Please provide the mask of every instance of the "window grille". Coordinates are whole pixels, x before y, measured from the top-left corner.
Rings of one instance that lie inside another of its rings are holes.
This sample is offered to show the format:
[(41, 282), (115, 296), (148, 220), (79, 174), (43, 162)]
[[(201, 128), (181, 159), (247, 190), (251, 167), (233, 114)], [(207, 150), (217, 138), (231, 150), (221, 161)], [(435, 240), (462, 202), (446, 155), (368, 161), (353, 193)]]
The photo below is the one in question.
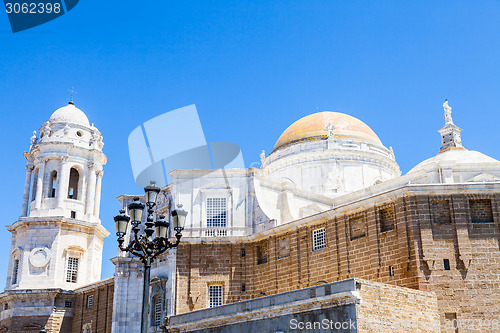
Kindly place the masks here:
[(155, 327), (157, 327), (161, 325), (162, 313), (162, 302), (161, 297), (155, 297), (154, 300), (154, 315), (153, 322)]
[(209, 307), (211, 308), (219, 306), (223, 305), (222, 304), (222, 300), (223, 294), (222, 285), (210, 285), (209, 288)]
[(92, 308), (93, 306), (93, 295), (89, 295), (88, 297), (87, 295), (87, 308)]
[(69, 301), (65, 301), (65, 308), (72, 308), (73, 306), (73, 302)]
[(18, 283), (18, 277), (19, 263), (19, 259), (16, 259), (14, 263), (13, 272), (12, 280), (12, 284), (14, 285)]
[(227, 227), (227, 198), (207, 198), (206, 205), (207, 227)]
[(319, 250), (325, 248), (326, 246), (325, 228), (321, 228), (319, 229), (313, 230), (313, 251)]
[(78, 263), (79, 259), (74, 257), (70, 257), (68, 258), (67, 267), (66, 282), (74, 283), (78, 282), (77, 281)]

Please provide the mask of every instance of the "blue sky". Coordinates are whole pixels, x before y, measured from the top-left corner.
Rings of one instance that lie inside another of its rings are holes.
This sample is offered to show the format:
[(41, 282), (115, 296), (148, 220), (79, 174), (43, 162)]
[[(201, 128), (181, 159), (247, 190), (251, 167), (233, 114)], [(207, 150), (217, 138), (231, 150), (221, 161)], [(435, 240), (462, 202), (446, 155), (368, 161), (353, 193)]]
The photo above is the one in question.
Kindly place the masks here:
[[(387, 147), (392, 146), (403, 174), (421, 161), (436, 154), (441, 146), (437, 130), (444, 124), (442, 104), (446, 97), (453, 108), (453, 121), (463, 129), (462, 138), (465, 148), (480, 151), (496, 159), (500, 159), (499, 103), (500, 79), (500, 3), (496, 1), (406, 1), (167, 1), (146, 2), (128, 1), (113, 2), (82, 0), (72, 11), (53, 21), (30, 30), (12, 34), (6, 14), (0, 14), (0, 90), (1, 136), (3, 161), (0, 165), (2, 188), (0, 194), (6, 215), (2, 219), (4, 225), (11, 225), (20, 215), (25, 173), (23, 152), (29, 148), (29, 138), (50, 116), (54, 110), (68, 103), (70, 87), (78, 91), (74, 101), (103, 134), (108, 163), (105, 167), (102, 192), (101, 221), (113, 234), (105, 240), (103, 278), (112, 276), (115, 267), (108, 260), (116, 255), (116, 240), (112, 218), (118, 211), (117, 195), (143, 192), (134, 183), (128, 156), (127, 137), (134, 128), (145, 121), (170, 110), (195, 103), (208, 141), (229, 141), (240, 145), (247, 166), (258, 161), (261, 149), (269, 153), (282, 132), (294, 121), (319, 109), (343, 112), (359, 118), (371, 127)], [(0, 231), (0, 285), (4, 285), (10, 246), (10, 233), (3, 227)]]

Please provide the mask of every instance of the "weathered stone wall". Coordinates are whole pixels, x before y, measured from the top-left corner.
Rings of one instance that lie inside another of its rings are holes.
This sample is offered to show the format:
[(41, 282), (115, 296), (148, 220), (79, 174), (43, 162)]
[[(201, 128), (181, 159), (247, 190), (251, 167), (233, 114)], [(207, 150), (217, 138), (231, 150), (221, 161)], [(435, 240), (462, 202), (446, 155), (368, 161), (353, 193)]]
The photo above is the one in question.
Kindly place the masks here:
[[(310, 287), (321, 283), (337, 281), (349, 278), (358, 278), (416, 289), (434, 291), (437, 295), (441, 323), (454, 319), (498, 320), (500, 315), (500, 293), (499, 206), (497, 195), (490, 194), (465, 194), (401, 195), (388, 200), (367, 204), (357, 202), (331, 211), (329, 218), (309, 221), (302, 225), (282, 226), (271, 231), (262, 233), (248, 242), (236, 243), (212, 242), (193, 244), (184, 243), (178, 250), (176, 314), (183, 313), (208, 307), (208, 285), (212, 283), (222, 284), (224, 292), (223, 304)], [(326, 247), (313, 251), (313, 231), (319, 228), (325, 228)], [(474, 222), (473, 216), (491, 217), (493, 221)]]
[[(88, 286), (76, 290), (75, 301), (75, 306), (73, 318), (72, 333), (79, 333), (84, 332), (84, 327), (86, 326), (91, 328), (92, 332), (107, 333), (111, 332), (113, 303), (114, 285), (114, 279), (110, 278)], [(89, 297), (92, 297), (92, 306), (88, 306)]]
[(0, 321), (0, 327), (8, 327), (8, 333), (15, 333), (38, 332), (41, 328), (45, 328), (48, 333), (55, 333), (72, 332), (72, 318), (64, 315), (53, 314), (49, 316), (19, 316), (13, 317)]
[(177, 285), (176, 289), (177, 303), (176, 313), (182, 313), (207, 308), (208, 306), (208, 286), (211, 284), (219, 284), (223, 286), (223, 293), (224, 295), (223, 304), (231, 303), (250, 298), (250, 294), (246, 291), (242, 291), (242, 284), (249, 282), (248, 276), (251, 272), (248, 266), (249, 260), (248, 254), (242, 255), (242, 250), (245, 247), (238, 243), (234, 244), (215, 244), (211, 243), (191, 244), (181, 243), (177, 251)]
[[(224, 287), (224, 304), (237, 301), (299, 289), (327, 282), (337, 281), (352, 277), (357, 277), (392, 284), (418, 288), (417, 262), (414, 256), (409, 260), (414, 236), (407, 232), (404, 199), (400, 198), (394, 202), (361, 210), (358, 205), (355, 211), (346, 211), (328, 220), (288, 229), (249, 243), (230, 244), (226, 243), (184, 244), (178, 249), (177, 314), (205, 308), (208, 304), (207, 295), (207, 285), (211, 283), (221, 283)], [(312, 232), (319, 228), (325, 228), (326, 248), (313, 251), (313, 239)], [(382, 232), (379, 215), (384, 214), (386, 226), (388, 210), (392, 210), (393, 229)], [(357, 220), (357, 228), (364, 228), (362, 237), (352, 237), (349, 223), (353, 217)], [(265, 261), (261, 256), (264, 252), (267, 257)], [(391, 277), (390, 265), (394, 273)], [(263, 246), (267, 247), (266, 251), (261, 250)]]
[(359, 295), (361, 300), (356, 308), (358, 329), (358, 333), (367, 332), (400, 332), (404, 333), (409, 332), (441, 332), (437, 300), (435, 293), (422, 291), (378, 283), (371, 281), (355, 279), (358, 283)]
[[(357, 279), (350, 279), (250, 300), (174, 316), (169, 318), (168, 332), (211, 332), (215, 333), (244, 332), (398, 332), (440, 332), (436, 295), (431, 292), (421, 291)], [(406, 329), (409, 325), (421, 322), (420, 330)]]
[[(46, 289), (44, 290), (16, 290), (6, 291), (0, 295), (0, 332), (2, 332), (1, 328), (6, 328), (10, 332), (26, 332), (31, 329), (34, 330), (44, 328), (50, 333), (71, 332), (73, 314), (73, 310), (72, 306), (74, 298), (74, 292), (57, 289)], [(67, 308), (66, 304), (70, 304)]]
[[(500, 265), (499, 236), (499, 204), (497, 195), (487, 194), (461, 195), (456, 194), (449, 196), (444, 196), (439, 199), (448, 201), (450, 207), (451, 223), (435, 222), (432, 218), (432, 203), (433, 197), (419, 196), (411, 199), (411, 219), (414, 230), (419, 236), (419, 240), (416, 244), (419, 248), (418, 254), (422, 260), (421, 269), (418, 273), (423, 275), (428, 289), (434, 291), (437, 295), (442, 324), (445, 325), (455, 319), (460, 328), (478, 332), (489, 331), (487, 325), (496, 323), (496, 327), (500, 329)], [(478, 215), (478, 207), (471, 207), (471, 203), (480, 202), (483, 209), (490, 210), (482, 216), (491, 216), (494, 220), (489, 222), (474, 222), (473, 217)]]

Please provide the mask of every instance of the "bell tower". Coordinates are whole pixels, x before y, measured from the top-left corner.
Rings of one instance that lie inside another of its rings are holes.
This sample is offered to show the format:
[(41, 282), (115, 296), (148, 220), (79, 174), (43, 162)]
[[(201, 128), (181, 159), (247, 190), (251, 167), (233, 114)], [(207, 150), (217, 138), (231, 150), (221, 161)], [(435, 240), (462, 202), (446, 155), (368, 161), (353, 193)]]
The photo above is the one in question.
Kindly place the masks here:
[(6, 290), (14, 290), (60, 288), (64, 290), (71, 290), (100, 279), (101, 269), (103, 240), (109, 233), (101, 224), (99, 217), (101, 185), (106, 156), (102, 152), (103, 144), (101, 134), (97, 128), (90, 124), (87, 116), (70, 101), (68, 105), (56, 110), (49, 119), (39, 130), (39, 135), (34, 131), (31, 139), (29, 151), (24, 153), (27, 163), (22, 207), (20, 219), (7, 228), (12, 234), (12, 239)]

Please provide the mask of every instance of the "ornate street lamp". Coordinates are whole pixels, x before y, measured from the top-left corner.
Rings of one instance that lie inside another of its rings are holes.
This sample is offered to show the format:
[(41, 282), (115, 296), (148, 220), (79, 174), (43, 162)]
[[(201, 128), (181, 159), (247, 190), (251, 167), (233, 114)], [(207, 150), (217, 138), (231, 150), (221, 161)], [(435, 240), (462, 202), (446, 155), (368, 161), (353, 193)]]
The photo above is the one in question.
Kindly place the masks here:
[[(144, 234), (139, 235), (140, 227), (144, 208), (144, 204), (140, 203), (138, 197), (134, 198), (134, 201), (128, 205), (129, 216), (125, 215), (125, 210), (120, 210), (120, 214), (114, 217), (118, 239), (119, 248), (121, 251), (128, 252), (140, 258), (144, 265), (144, 276), (143, 299), (141, 326), (141, 333), (147, 333), (150, 277), (150, 271), (151, 265), (156, 257), (171, 248), (177, 247), (182, 236), (181, 232), (184, 228), (186, 217), (188, 213), (179, 204), (172, 212), (176, 241), (172, 244), (168, 239), (168, 233), (169, 223), (165, 220), (165, 216), (161, 215), (158, 220), (154, 223), (153, 214), (160, 188), (155, 186), (155, 182), (151, 182), (151, 184), (145, 187), (147, 211), (147, 216), (145, 225)], [(123, 245), (129, 222), (133, 225), (129, 244), (125, 248)]]

